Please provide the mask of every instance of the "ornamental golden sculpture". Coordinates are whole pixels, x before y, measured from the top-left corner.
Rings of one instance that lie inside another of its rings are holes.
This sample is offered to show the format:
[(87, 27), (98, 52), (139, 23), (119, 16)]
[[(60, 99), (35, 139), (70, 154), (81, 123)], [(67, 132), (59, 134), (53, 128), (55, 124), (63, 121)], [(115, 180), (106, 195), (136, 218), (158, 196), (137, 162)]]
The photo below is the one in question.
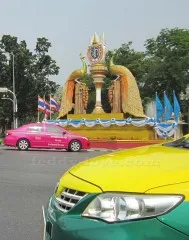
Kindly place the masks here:
[[(119, 65), (115, 65), (113, 62), (113, 56), (110, 61), (109, 70), (110, 74), (117, 77), (112, 81), (111, 85), (108, 91), (107, 99), (110, 105), (112, 113), (127, 113), (135, 117), (139, 117), (141, 118), (145, 117), (143, 110), (142, 103), (138, 87), (135, 79), (131, 72), (126, 67)], [(70, 111), (74, 111), (74, 114), (85, 114), (87, 109), (89, 89), (84, 82), (83, 84), (82, 80), (87, 74), (87, 65), (85, 61), (85, 58), (81, 56), (81, 59), (83, 63), (82, 68), (71, 73), (67, 80), (63, 91), (61, 105), (61, 110), (58, 118), (64, 118)], [(103, 88), (104, 80), (108, 70), (105, 61), (105, 45), (104, 38), (100, 42), (98, 35), (95, 33), (88, 48), (87, 53), (88, 59), (90, 63), (90, 73), (93, 79), (96, 91), (96, 103), (92, 114), (103, 114), (104, 112), (101, 101), (101, 89)]]
[[(110, 74), (118, 76), (116, 80), (115, 81), (120, 81), (120, 85), (119, 89), (120, 89), (119, 96), (121, 99), (121, 111), (124, 113), (128, 113), (133, 116), (138, 117), (145, 117), (144, 113), (141, 99), (138, 87), (135, 79), (132, 73), (126, 67), (119, 65), (115, 65), (113, 62), (113, 56), (110, 61)], [(115, 82), (114, 81), (113, 85), (115, 89)], [(117, 96), (116, 92), (115, 95)], [(115, 103), (116, 102), (112, 103), (115, 104)]]
[[(62, 118), (66, 116), (74, 107), (73, 99), (74, 97), (76, 86), (77, 85), (81, 84), (78, 80), (80, 78), (86, 75), (87, 71), (87, 66), (84, 57), (81, 57), (83, 64), (81, 68), (72, 72), (68, 78), (65, 84), (63, 91), (61, 103), (61, 109), (58, 118)], [(87, 104), (87, 99), (85, 99), (85, 107)], [(82, 89), (87, 87), (83, 85), (82, 85)], [(78, 90), (79, 92), (81, 88), (78, 86)], [(81, 95), (79, 98), (80, 100), (82, 97), (82, 92)], [(77, 113), (77, 108), (76, 111)]]

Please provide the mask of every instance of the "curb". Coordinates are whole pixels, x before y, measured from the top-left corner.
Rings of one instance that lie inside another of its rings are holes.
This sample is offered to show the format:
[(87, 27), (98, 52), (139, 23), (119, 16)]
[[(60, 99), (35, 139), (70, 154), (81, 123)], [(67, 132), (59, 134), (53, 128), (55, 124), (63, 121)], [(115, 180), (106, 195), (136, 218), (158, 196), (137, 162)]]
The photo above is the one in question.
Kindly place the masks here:
[[(96, 151), (97, 152), (113, 152), (120, 149), (113, 149), (99, 148), (91, 148), (89, 149), (84, 149), (80, 151), (85, 152), (92, 152)], [(2, 144), (0, 144), (0, 148), (6, 147), (6, 145)], [(51, 149), (45, 149), (45, 150), (49, 151), (47, 150), (53, 150)], [(11, 148), (16, 149), (14, 147)], [(33, 150), (35, 150), (34, 148)]]
[(87, 149), (88, 152), (98, 151), (101, 152), (110, 152), (117, 151), (112, 149), (98, 148), (90, 148), (92, 149)]

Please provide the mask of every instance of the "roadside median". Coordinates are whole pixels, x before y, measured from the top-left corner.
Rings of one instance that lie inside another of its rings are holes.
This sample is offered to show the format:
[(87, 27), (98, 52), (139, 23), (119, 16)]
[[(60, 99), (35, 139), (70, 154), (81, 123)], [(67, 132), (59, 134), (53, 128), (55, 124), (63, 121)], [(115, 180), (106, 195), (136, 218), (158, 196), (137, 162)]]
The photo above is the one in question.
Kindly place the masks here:
[(98, 140), (90, 140), (90, 145), (91, 149), (106, 149), (110, 150), (127, 149), (132, 148), (149, 145), (155, 144), (159, 144), (163, 142), (162, 140), (143, 141), (131, 140)]

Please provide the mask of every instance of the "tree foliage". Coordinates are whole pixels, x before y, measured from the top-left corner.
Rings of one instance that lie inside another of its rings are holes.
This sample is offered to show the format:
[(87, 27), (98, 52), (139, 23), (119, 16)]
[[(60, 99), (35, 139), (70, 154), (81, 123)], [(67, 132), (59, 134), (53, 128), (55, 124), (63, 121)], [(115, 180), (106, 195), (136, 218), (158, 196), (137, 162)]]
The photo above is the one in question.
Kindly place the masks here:
[(163, 29), (156, 38), (148, 39), (145, 44), (146, 48), (146, 55), (150, 63), (148, 69), (147, 73), (144, 77), (143, 96), (148, 96), (152, 99), (156, 91), (163, 100), (163, 93), (165, 90), (173, 104), (173, 91), (174, 89), (181, 105), (181, 109), (183, 117), (187, 122), (189, 119), (188, 111), (189, 101), (189, 96), (184, 100), (180, 99), (181, 92), (186, 93), (187, 85), (189, 88), (189, 30), (183, 29), (173, 28), (175, 29)]
[(168, 95), (172, 95), (172, 91), (175, 90), (178, 95), (183, 91), (185, 93), (186, 87), (189, 83), (189, 30), (183, 29), (176, 29), (163, 29), (155, 39), (148, 39), (145, 44), (146, 48), (146, 55), (150, 63), (146, 76), (144, 76), (145, 82), (143, 90), (145, 95), (149, 95), (151, 98), (154, 94), (154, 92), (163, 93), (163, 91), (167, 91)]
[(132, 47), (132, 43), (130, 42), (124, 44), (119, 48), (112, 51), (107, 52), (106, 59), (108, 65), (110, 57), (114, 54), (114, 63), (125, 66), (131, 71), (136, 79), (140, 92), (142, 98), (143, 106), (149, 101), (155, 99), (155, 94), (157, 91), (161, 98), (165, 90), (167, 93), (171, 100), (173, 95), (173, 91), (174, 89), (180, 102), (182, 106), (182, 110), (185, 114), (187, 111), (187, 107), (185, 106), (189, 105), (188, 100), (182, 101), (179, 98), (181, 92), (186, 93), (186, 89), (189, 84), (189, 30), (183, 29), (173, 28), (175, 29), (164, 29), (160, 32), (156, 38), (147, 39), (145, 43), (145, 48), (146, 48), (144, 52), (135, 51)]
[(121, 47), (112, 51), (108, 51), (106, 56), (106, 60), (108, 64), (110, 58), (114, 53), (114, 63), (120, 65), (127, 67), (132, 73), (138, 82), (142, 81), (142, 78), (145, 73), (146, 73), (147, 61), (145, 58), (145, 53), (143, 52), (135, 51), (132, 47), (132, 42), (127, 42), (129, 43), (122, 44)]
[[(50, 80), (50, 76), (58, 74), (59, 68), (56, 63), (51, 57), (48, 53), (51, 46), (51, 43), (45, 38), (38, 38), (36, 43), (36, 47), (33, 52), (29, 50), (25, 41), (18, 42), (18, 38), (13, 36), (7, 35), (3, 35), (0, 41), (0, 87), (6, 87), (11, 90), (13, 90), (13, 54), (14, 56), (15, 86), (15, 91), (18, 103), (18, 117), (21, 123), (32, 121), (37, 118), (37, 103), (38, 95), (42, 96), (51, 94), (55, 93), (59, 86), (55, 82)], [(1, 101), (1, 116), (5, 116), (12, 119), (12, 103), (8, 101)], [(11, 94), (9, 97), (12, 98)]]

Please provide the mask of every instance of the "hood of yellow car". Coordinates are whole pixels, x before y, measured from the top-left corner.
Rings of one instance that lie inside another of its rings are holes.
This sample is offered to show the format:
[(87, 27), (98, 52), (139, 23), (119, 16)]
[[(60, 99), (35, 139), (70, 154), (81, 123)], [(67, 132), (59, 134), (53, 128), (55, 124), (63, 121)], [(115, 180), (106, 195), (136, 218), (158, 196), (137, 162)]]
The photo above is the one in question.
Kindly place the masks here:
[(153, 146), (149, 146), (126, 150), (104, 155), (90, 159), (79, 164), (70, 169), (70, 173), (75, 176), (99, 187), (104, 191), (143, 192), (156, 187), (189, 181), (189, 150), (162, 146), (160, 145), (155, 145)]

